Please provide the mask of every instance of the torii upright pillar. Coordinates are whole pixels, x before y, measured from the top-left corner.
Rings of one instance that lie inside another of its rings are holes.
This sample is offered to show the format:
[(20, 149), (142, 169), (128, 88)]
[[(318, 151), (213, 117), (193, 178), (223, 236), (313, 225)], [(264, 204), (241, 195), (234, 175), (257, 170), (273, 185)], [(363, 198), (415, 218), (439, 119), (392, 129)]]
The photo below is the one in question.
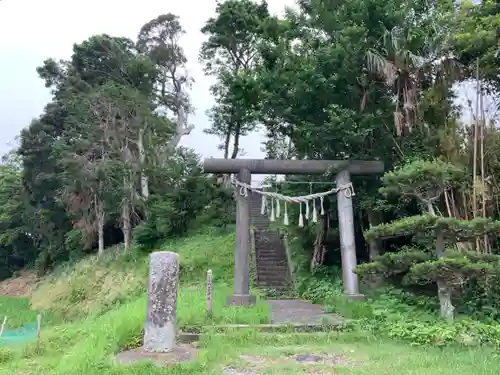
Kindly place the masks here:
[[(344, 186), (351, 182), (351, 175), (366, 175), (383, 173), (384, 169), (383, 162), (378, 161), (332, 160), (297, 160), (215, 159), (211, 158), (203, 160), (204, 173), (217, 173), (238, 174), (239, 181), (250, 184), (252, 174), (281, 174), (304, 175), (323, 174), (330, 171), (336, 172), (336, 181), (337, 187)], [(237, 305), (250, 305), (255, 303), (255, 297), (250, 295), (250, 213), (248, 197), (237, 194), (237, 210), (235, 260), (234, 294), (228, 297), (228, 304)], [(360, 296), (357, 275), (353, 272), (357, 264), (354, 225), (354, 218), (352, 197), (344, 191), (339, 191), (337, 195), (341, 249), (343, 282), (344, 291), (347, 297), (356, 298)]]

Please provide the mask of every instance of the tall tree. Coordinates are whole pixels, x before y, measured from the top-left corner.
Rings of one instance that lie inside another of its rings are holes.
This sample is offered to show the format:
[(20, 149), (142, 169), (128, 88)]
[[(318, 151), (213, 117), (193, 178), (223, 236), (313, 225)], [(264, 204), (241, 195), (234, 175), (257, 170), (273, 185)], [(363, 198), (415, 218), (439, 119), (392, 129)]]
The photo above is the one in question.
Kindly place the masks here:
[(500, 14), (498, 2), (493, 0), (485, 0), (478, 2), (461, 2), (456, 11), (455, 17), (450, 20), (451, 27), (454, 34), (451, 40), (452, 51), (463, 65), (469, 68), (469, 74), (475, 79), (477, 67), (479, 67), (479, 76), (487, 85), (489, 90), (500, 92), (500, 77), (499, 73), (500, 59), (499, 46)]
[[(102, 149), (107, 150), (115, 157), (113, 165), (120, 173), (116, 173), (121, 181), (121, 190), (115, 185), (115, 191), (122, 191), (121, 212), (121, 222), (124, 239), (125, 249), (129, 249), (131, 245), (131, 215), (135, 213), (133, 208), (137, 205), (136, 178), (141, 169), (141, 159), (138, 134), (151, 113), (151, 107), (147, 97), (143, 96), (139, 91), (131, 87), (117, 84), (111, 82), (90, 93), (87, 99), (89, 104), (90, 124), (97, 123), (100, 128)], [(101, 160), (105, 157), (103, 152), (100, 156)], [(104, 214), (101, 208), (100, 213)]]
[[(450, 51), (450, 41), (451, 37), (450, 28), (442, 26), (441, 17), (435, 13), (450, 11), (445, 7), (422, 5), (421, 1), (417, 0), (404, 5), (409, 10), (399, 24), (383, 31), (382, 42), (378, 50), (370, 47), (367, 51), (367, 67), (369, 71), (374, 73), (385, 80), (388, 86), (392, 88), (395, 99), (394, 121), (398, 135), (402, 134), (404, 127), (411, 131), (414, 124), (425, 123), (424, 115), (419, 110), (418, 105), (425, 90), (434, 85), (447, 86), (450, 90), (454, 82), (460, 79), (462, 71), (460, 64)], [(363, 107), (369, 98), (365, 95), (362, 102)], [(443, 100), (447, 99), (450, 93), (445, 93)]]
[[(123, 38), (113, 38), (106, 35), (97, 35), (73, 47), (73, 54), (70, 60), (57, 62), (51, 59), (46, 60), (43, 65), (37, 69), (40, 76), (53, 91), (53, 102), (45, 109), (45, 114), (22, 133), (20, 151), (23, 161), (23, 180), (30, 197), (33, 220), (33, 227), (30, 231), (38, 245), (44, 249), (41, 253), (40, 263), (42, 268), (52, 265), (56, 260), (69, 256), (69, 250), (65, 245), (65, 237), (72, 226), (70, 219), (74, 222), (87, 222), (87, 228), (98, 227), (101, 238), (103, 225), (102, 214), (103, 205), (95, 198), (99, 195), (90, 181), (89, 169), (91, 165), (95, 166), (102, 161), (102, 155), (96, 155), (96, 145), (94, 141), (103, 140), (98, 135), (102, 125), (102, 121), (81, 121), (75, 120), (83, 113), (82, 108), (86, 107), (89, 111), (86, 116), (95, 113), (89, 107), (90, 99), (95, 91), (111, 82), (140, 92), (142, 97), (151, 98), (157, 72), (149, 57), (137, 54), (133, 41)], [(77, 191), (80, 202), (79, 217), (75, 217), (75, 211), (67, 210), (70, 196), (74, 198)], [(80, 168), (69, 168), (68, 162), (71, 158), (75, 163), (77, 155)], [(88, 235), (86, 241), (93, 241)], [(86, 204), (88, 209), (81, 210)], [(61, 200), (62, 194), (67, 199)], [(98, 173), (94, 167), (93, 174)], [(68, 181), (74, 182), (68, 185)], [(91, 211), (96, 213), (89, 215)]]
[[(192, 80), (187, 73), (186, 66), (187, 60), (179, 41), (185, 32), (180, 23), (178, 16), (168, 13), (157, 17), (143, 25), (138, 35), (137, 48), (139, 52), (148, 56), (156, 66), (158, 74), (154, 92), (154, 99), (160, 112), (166, 115), (173, 114), (172, 123), (174, 127), (168, 139), (156, 150), (156, 154), (161, 156), (160, 162), (164, 165), (183, 137), (190, 134), (194, 126), (188, 123), (188, 114), (191, 109), (188, 90), (191, 86)], [(149, 196), (147, 179), (143, 176), (141, 181), (143, 197)], [(140, 131), (139, 136), (142, 141), (146, 135), (151, 138), (151, 127), (146, 127)]]
[(22, 185), (22, 166), (18, 157), (15, 153), (10, 153), (4, 157), (0, 166), (0, 198), (2, 201), (0, 208), (0, 280), (11, 276), (14, 271), (32, 265), (38, 254), (31, 237), (28, 234), (28, 229), (25, 224), (26, 220), (25, 214), (26, 210), (26, 195)]
[[(285, 19), (270, 23), (266, 29), (264, 40), (259, 44), (260, 60), (255, 75), (260, 87), (260, 121), (264, 124), (270, 138), (289, 137), (294, 147), (297, 158), (320, 159), (374, 159), (384, 161), (387, 169), (398, 163), (405, 157), (416, 154), (431, 155), (436, 150), (437, 140), (421, 129), (398, 139), (393, 129), (394, 96), (393, 87), (367, 68), (367, 51), (383, 51), (388, 32), (403, 24), (408, 14), (417, 12), (423, 17), (425, 10), (418, 4), (399, 0), (381, 3), (377, 1), (326, 2), (319, 0), (300, 1), (298, 10), (286, 12)], [(379, 215), (374, 215), (379, 209), (379, 200), (376, 195), (379, 184), (376, 178), (355, 179), (357, 211), (363, 214), (357, 224), (360, 233), (363, 222), (369, 221), (372, 226), (382, 219)], [(419, 35), (410, 49), (413, 54), (426, 49), (425, 35)], [(322, 255), (314, 254), (313, 259), (324, 259)], [(331, 223), (336, 219), (336, 212), (332, 211)]]
[(216, 11), (216, 17), (209, 19), (201, 30), (209, 39), (203, 43), (200, 53), (200, 61), (204, 64), (206, 73), (215, 76), (218, 81), (211, 88), (216, 103), (209, 112), (209, 116), (212, 122), (211, 127), (204, 132), (218, 136), (223, 142), (221, 146), (225, 158), (236, 158), (239, 151), (240, 137), (245, 135), (254, 130), (257, 124), (255, 113), (257, 102), (257, 92), (254, 81), (253, 70), (258, 59), (258, 46), (270, 17), (267, 2), (256, 3), (250, 0), (228, 0), (217, 4)]
[(64, 120), (67, 115), (66, 110), (56, 103), (52, 103), (46, 106), (44, 114), (34, 121), (25, 129), (21, 132), (19, 152), (22, 162), (22, 182), (27, 198), (26, 216), (30, 218), (26, 222), (28, 231), (38, 252), (37, 267), (42, 271), (53, 265), (56, 260), (65, 260), (68, 256), (64, 242), (65, 235), (71, 228), (70, 219), (66, 212), (64, 205), (59, 199), (58, 193), (62, 183), (60, 174), (62, 169), (59, 163), (60, 156), (53, 146), (55, 141), (61, 136), (64, 129)]

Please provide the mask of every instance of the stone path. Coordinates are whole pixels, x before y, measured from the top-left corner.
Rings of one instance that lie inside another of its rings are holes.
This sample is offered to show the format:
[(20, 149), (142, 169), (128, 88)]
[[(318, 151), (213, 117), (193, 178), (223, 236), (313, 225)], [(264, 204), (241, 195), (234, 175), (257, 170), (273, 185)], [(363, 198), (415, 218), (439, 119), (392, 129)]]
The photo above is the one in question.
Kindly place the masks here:
[[(270, 355), (241, 354), (240, 359), (244, 362), (233, 366), (225, 366), (223, 369), (224, 374), (233, 375), (261, 375), (271, 373), (276, 374), (280, 373), (295, 374), (305, 374), (326, 375), (339, 374), (337, 367), (350, 368), (362, 366), (363, 362), (350, 360), (349, 356), (343, 353), (339, 354), (332, 353), (331, 354), (306, 352), (303, 348), (296, 346), (292, 348), (283, 348), (289, 353), (281, 352), (275, 352)], [(285, 366), (288, 370), (287, 372), (283, 371)], [(271, 352), (277, 348), (270, 348)]]
[(305, 324), (312, 325), (325, 323), (326, 319), (329, 323), (336, 324), (342, 323), (343, 319), (339, 315), (325, 313), (321, 305), (317, 304), (313, 304), (307, 301), (301, 300), (268, 300), (267, 302), (271, 307), (271, 324)]

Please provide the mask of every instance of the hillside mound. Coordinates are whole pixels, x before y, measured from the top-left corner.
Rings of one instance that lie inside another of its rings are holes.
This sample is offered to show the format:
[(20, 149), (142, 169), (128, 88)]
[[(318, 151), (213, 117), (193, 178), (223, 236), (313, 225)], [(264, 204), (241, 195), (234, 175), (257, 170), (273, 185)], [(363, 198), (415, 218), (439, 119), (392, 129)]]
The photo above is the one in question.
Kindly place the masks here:
[[(123, 303), (134, 300), (146, 294), (148, 270), (148, 255), (134, 250), (126, 252), (121, 248), (107, 250), (103, 257), (92, 256), (72, 265), (69, 264), (57, 270), (40, 282), (31, 295), (31, 307), (39, 311), (49, 310), (57, 313), (68, 319), (72, 319), (106, 312)], [(172, 251), (180, 254), (181, 282), (185, 285), (199, 285), (204, 282), (207, 269), (213, 269), (214, 281), (231, 283), (233, 275), (234, 233), (228, 234), (212, 233), (208, 232), (190, 236), (185, 238), (169, 241), (156, 250), (161, 251)]]
[(28, 297), (39, 280), (37, 277), (35, 272), (23, 271), (19, 276), (8, 279), (0, 282), (0, 296), (11, 297)]

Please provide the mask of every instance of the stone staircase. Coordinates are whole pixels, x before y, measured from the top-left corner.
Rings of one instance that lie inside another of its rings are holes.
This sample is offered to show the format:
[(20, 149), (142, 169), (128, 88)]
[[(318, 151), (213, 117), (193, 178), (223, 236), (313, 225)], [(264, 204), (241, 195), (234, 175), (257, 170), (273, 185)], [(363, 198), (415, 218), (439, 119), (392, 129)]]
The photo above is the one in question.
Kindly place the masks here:
[(267, 215), (261, 215), (261, 203), (262, 205), (261, 195), (251, 192), (253, 193), (249, 193), (250, 205), (250, 209), (251, 223), (255, 230), (256, 231), (268, 231), (269, 227), (270, 221)]
[(292, 290), (291, 276), (289, 270), (285, 247), (281, 236), (278, 232), (269, 230), (269, 219), (267, 215), (261, 215), (261, 196), (254, 193), (250, 195), (250, 201), (251, 223), (254, 228), (255, 238), (255, 260), (256, 286), (271, 291), (275, 291), (279, 294), (285, 294)]

